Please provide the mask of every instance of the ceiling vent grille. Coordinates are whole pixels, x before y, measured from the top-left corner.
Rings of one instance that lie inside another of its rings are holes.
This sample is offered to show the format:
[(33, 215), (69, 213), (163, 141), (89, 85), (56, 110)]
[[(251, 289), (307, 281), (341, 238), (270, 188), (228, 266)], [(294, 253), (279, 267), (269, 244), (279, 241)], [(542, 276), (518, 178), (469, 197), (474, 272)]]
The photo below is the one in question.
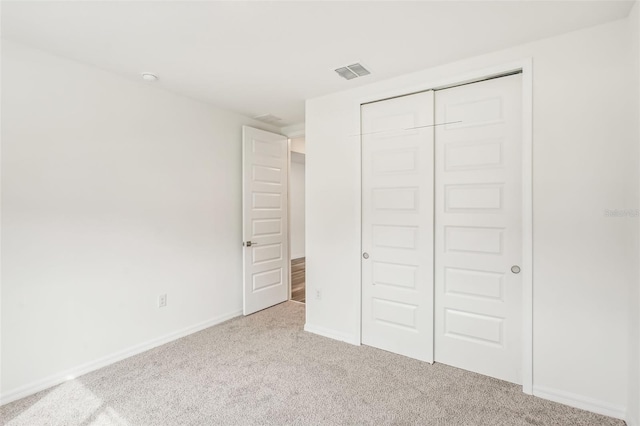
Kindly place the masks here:
[(346, 67), (342, 67), (335, 70), (335, 72), (339, 74), (342, 77), (348, 80), (350, 80), (358, 77), (358, 75), (350, 70), (350, 69)]
[(258, 116), (254, 117), (255, 120), (261, 121), (265, 123), (270, 124), (279, 125), (282, 120), (282, 119), (278, 117), (271, 114), (265, 114)]
[(354, 64), (350, 65), (336, 69), (335, 72), (345, 79), (349, 80), (371, 74), (366, 68), (359, 63)]

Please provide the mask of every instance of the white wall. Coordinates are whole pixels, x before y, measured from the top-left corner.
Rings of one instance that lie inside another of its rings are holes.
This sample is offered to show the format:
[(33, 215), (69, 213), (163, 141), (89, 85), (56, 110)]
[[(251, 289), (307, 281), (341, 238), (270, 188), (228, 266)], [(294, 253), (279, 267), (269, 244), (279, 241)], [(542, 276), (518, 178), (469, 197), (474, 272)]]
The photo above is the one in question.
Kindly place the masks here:
[[(629, 298), (630, 308), (629, 368), (629, 391), (627, 415), (626, 421), (629, 426), (640, 426), (640, 278), (633, 287)], [(633, 53), (634, 65), (632, 69), (636, 76), (636, 82), (635, 91), (637, 94), (635, 106), (636, 120), (636, 141), (640, 142), (640, 2), (637, 0), (629, 18), (629, 25), (633, 46)], [(637, 263), (640, 268), (640, 258)]]
[(298, 152), (291, 152), (290, 179), (290, 223), (291, 259), (296, 259), (305, 257), (305, 155)]
[[(134, 351), (241, 313), (241, 126), (245, 124), (277, 131), (240, 115), (222, 111), (146, 84), (4, 41), (2, 45), (2, 391), (4, 402), (54, 383), (67, 374), (93, 368)], [(159, 294), (168, 293), (168, 307), (160, 309), (156, 306)]]
[(431, 83), (484, 68), (532, 57), (534, 82), (533, 176), (534, 182), (534, 392), (563, 402), (620, 417), (625, 415), (628, 389), (629, 291), (637, 282), (638, 240), (638, 218), (607, 218), (604, 209), (638, 209), (638, 142), (633, 128), (635, 91), (628, 90), (636, 78), (630, 63), (631, 45), (627, 19), (541, 41), (307, 101), (306, 109), (307, 191), (307, 283), (309, 295), (321, 290), (321, 299), (307, 298), (307, 330), (355, 343), (359, 342), (360, 234), (360, 163), (358, 102), (363, 99), (378, 99), (428, 88)]
[(290, 150), (297, 153), (301, 154), (305, 154), (305, 138), (303, 137), (298, 137), (290, 139)]

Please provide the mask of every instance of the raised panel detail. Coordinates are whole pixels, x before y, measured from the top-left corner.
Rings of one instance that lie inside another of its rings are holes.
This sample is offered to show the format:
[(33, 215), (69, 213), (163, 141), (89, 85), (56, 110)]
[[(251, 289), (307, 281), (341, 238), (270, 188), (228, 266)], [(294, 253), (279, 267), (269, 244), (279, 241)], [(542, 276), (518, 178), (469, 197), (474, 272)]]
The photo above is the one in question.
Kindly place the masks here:
[(405, 249), (417, 249), (418, 229), (419, 228), (410, 226), (400, 226), (374, 225), (372, 230), (374, 246), (381, 247)]
[(501, 254), (503, 243), (503, 228), (475, 227), (465, 227), (447, 226), (445, 229), (445, 251), (450, 252), (465, 252), (487, 254)]
[(445, 185), (445, 205), (447, 211), (476, 210), (487, 210), (494, 211), (502, 208), (502, 185), (486, 185)]
[(496, 317), (473, 313), (449, 309), (445, 309), (445, 335), (450, 337), (467, 339), (479, 343), (489, 344), (503, 346), (503, 333), (504, 319)]
[(267, 236), (280, 235), (282, 232), (281, 219), (254, 219), (252, 222), (252, 237), (261, 236)]
[(416, 126), (416, 116), (412, 113), (405, 114), (401, 114), (381, 116), (377, 117), (372, 123), (372, 137), (375, 139), (380, 139), (417, 134), (417, 130), (413, 130)]
[(399, 302), (376, 298), (373, 298), (373, 307), (372, 312), (374, 320), (391, 325), (407, 329), (416, 329), (416, 313), (418, 306)]
[(253, 192), (253, 209), (268, 210), (279, 210), (281, 207), (281, 193)]
[(445, 293), (449, 295), (460, 295), (478, 297), (499, 300), (503, 300), (503, 294), (504, 275), (500, 273), (453, 268), (445, 268), (444, 280), (445, 288)]
[(373, 209), (378, 210), (405, 211), (416, 211), (418, 208), (418, 188), (378, 188), (372, 190), (373, 202)]
[(253, 247), (252, 250), (253, 262), (254, 264), (282, 259), (282, 248), (281, 243), (275, 243), (277, 244), (260, 245)]
[(417, 149), (411, 149), (409, 150), (379, 150), (374, 152), (372, 156), (372, 173), (378, 176), (384, 174), (417, 172), (418, 162), (417, 153)]
[(259, 273), (253, 275), (252, 279), (253, 281), (253, 291), (257, 291), (262, 290), (276, 286), (282, 284), (282, 268), (275, 269)]
[(252, 169), (253, 177), (253, 181), (256, 182), (275, 184), (281, 184), (282, 171), (280, 168), (265, 166), (258, 165), (254, 165)]
[(453, 142), (445, 144), (445, 170), (448, 171), (482, 169), (499, 167), (503, 165), (502, 140), (491, 140), (493, 141), (470, 142)]
[(493, 98), (479, 99), (477, 100), (446, 105), (445, 110), (445, 122), (449, 123), (460, 122), (455, 124), (448, 124), (444, 127), (448, 130), (451, 129), (473, 127), (499, 123), (503, 121), (503, 110), (502, 99), (499, 97), (491, 97)]
[(418, 266), (397, 264), (382, 262), (373, 262), (373, 282), (377, 285), (384, 285), (395, 286), (410, 289), (415, 289), (417, 277)]
[(275, 157), (279, 158), (283, 156), (282, 145), (278, 143), (274, 143), (266, 141), (262, 141), (257, 139), (253, 139), (252, 143), (253, 149), (253, 153), (259, 156)]

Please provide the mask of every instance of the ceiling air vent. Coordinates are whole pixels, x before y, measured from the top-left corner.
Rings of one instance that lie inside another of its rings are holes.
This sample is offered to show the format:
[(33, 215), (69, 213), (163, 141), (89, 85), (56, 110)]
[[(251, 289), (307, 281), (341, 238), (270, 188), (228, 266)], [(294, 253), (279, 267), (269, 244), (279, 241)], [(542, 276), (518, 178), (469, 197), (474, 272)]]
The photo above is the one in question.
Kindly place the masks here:
[(339, 74), (342, 77), (348, 80), (359, 77), (358, 76), (358, 75), (353, 72), (348, 68), (347, 67), (343, 67), (335, 70), (335, 72)]
[(278, 117), (271, 114), (265, 114), (258, 116), (254, 117), (255, 120), (261, 121), (268, 124), (272, 124), (276, 125), (281, 123), (282, 119)]
[(359, 77), (365, 76), (371, 73), (359, 63), (354, 64), (350, 65), (336, 69), (335, 72), (345, 79), (350, 80)]

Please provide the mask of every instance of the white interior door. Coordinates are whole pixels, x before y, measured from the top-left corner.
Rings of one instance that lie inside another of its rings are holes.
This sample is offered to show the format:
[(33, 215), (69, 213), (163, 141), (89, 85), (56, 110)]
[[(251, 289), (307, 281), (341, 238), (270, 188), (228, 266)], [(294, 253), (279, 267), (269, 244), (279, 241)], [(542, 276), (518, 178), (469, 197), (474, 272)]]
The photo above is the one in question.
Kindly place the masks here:
[(362, 106), (362, 310), (362, 343), (424, 361), (433, 362), (433, 155), (433, 92), (429, 91)]
[(243, 313), (247, 315), (287, 300), (289, 288), (288, 231), (287, 213), (288, 173), (288, 142), (285, 136), (243, 126), (243, 244), (244, 248), (243, 265)]
[(435, 326), (435, 361), (516, 383), (521, 383), (522, 343), (522, 279), (517, 272), (522, 259), (522, 204), (521, 181), (522, 160), (521, 101), (521, 75), (515, 75), (438, 91), (435, 95), (436, 123), (461, 122), (436, 127), (435, 268)]

